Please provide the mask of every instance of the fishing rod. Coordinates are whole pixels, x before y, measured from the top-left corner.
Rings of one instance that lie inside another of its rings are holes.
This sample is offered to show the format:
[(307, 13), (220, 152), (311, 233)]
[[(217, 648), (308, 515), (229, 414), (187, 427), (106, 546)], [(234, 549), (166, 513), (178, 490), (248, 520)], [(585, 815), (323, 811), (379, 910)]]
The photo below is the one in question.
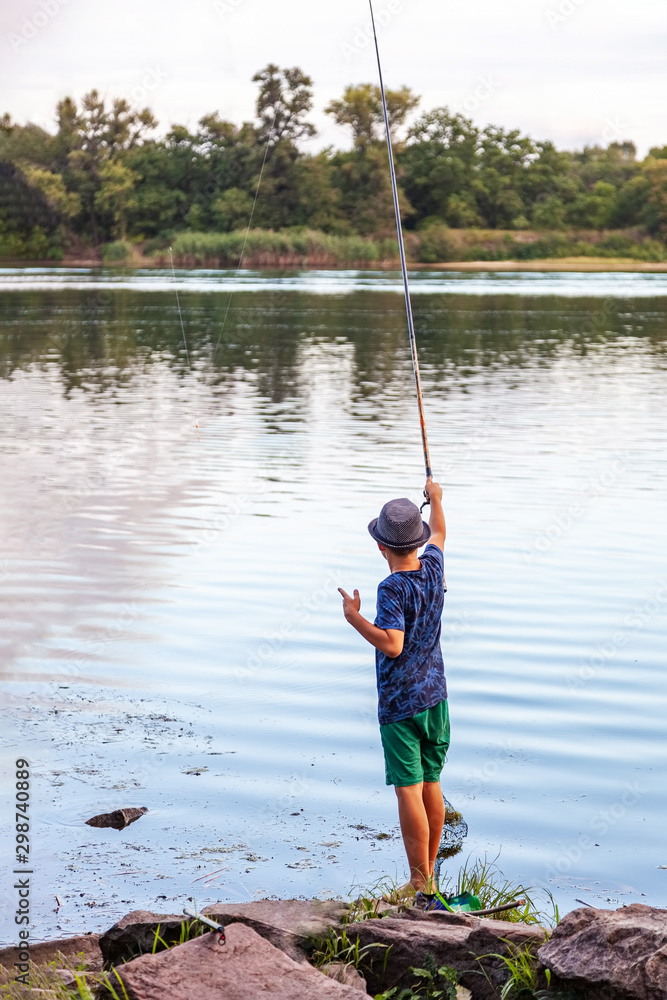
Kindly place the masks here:
[[(383, 75), (372, 0), (369, 2), (377, 61), (391, 178), (392, 189), (399, 249), (404, 288), (405, 302), (413, 367), (417, 394), (426, 476), (427, 480), (432, 476), (432, 472), (423, 407), (422, 391), (416, 341), (409, 287), (405, 250), (399, 204), (397, 183)], [(429, 503), (428, 497), (422, 507)]]

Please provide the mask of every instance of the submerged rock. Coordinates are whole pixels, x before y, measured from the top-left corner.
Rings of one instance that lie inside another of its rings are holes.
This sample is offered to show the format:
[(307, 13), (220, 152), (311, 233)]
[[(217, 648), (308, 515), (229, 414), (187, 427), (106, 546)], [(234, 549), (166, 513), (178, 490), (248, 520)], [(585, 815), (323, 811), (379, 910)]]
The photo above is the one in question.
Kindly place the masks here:
[(540, 963), (554, 973), (563, 984), (583, 991), (587, 997), (603, 1000), (667, 1000), (667, 910), (654, 908), (641, 904), (633, 904), (614, 911), (589, 907), (575, 910), (565, 916), (539, 953)]
[(145, 806), (140, 808), (126, 808), (116, 810), (110, 813), (97, 815), (86, 821), (86, 824), (98, 828), (112, 828), (118, 830), (122, 830), (140, 818), (149, 811)]
[(193, 995), (199, 1000), (256, 1000), (261, 997), (282, 1000), (359, 1000), (359, 989), (336, 982), (311, 966), (298, 964), (249, 927), (239, 923), (233, 923), (226, 928), (226, 944), (220, 944), (218, 932), (210, 933), (167, 951), (138, 958), (116, 969), (130, 1000), (193, 1000)]

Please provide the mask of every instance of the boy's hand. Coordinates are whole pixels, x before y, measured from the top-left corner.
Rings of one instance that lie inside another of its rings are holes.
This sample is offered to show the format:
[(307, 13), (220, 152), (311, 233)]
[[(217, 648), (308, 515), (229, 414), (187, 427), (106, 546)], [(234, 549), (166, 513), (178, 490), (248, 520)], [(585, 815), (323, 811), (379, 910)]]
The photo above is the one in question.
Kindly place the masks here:
[(431, 511), (429, 521), (431, 532), (430, 543), (443, 550), (446, 536), (446, 529), (445, 518), (442, 506), (443, 491), (440, 485), (429, 477), (426, 483), (425, 490), (431, 504)]
[(360, 598), (359, 591), (355, 589), (353, 598), (341, 588), (338, 589), (343, 598), (343, 612), (346, 619), (361, 635), (377, 649), (392, 658), (399, 656), (403, 649), (404, 641), (404, 632), (400, 630), (389, 629), (389, 630), (382, 629), (367, 621), (360, 613)]
[(425, 492), (429, 500), (435, 499), (441, 501), (443, 496), (443, 491), (440, 485), (429, 478), (426, 483), (425, 488)]
[(355, 612), (359, 613), (361, 602), (359, 592), (356, 588), (354, 591), (354, 596), (350, 597), (342, 588), (338, 588), (339, 593), (343, 596), (343, 611), (345, 618), (349, 621), (351, 615)]

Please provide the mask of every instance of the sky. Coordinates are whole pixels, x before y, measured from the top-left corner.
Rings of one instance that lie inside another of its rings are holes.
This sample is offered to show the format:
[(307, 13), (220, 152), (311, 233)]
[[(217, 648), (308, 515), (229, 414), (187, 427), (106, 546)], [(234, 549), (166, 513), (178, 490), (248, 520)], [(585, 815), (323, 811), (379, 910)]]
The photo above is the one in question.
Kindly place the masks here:
[[(331, 122), (322, 109), (349, 84), (376, 80), (374, 53), (368, 34), (369, 17), (367, 0), (118, 0), (0, 0), (0, 114), (8, 111), (16, 122), (33, 121), (53, 130), (55, 101), (68, 95), (78, 98), (94, 87), (109, 98), (118, 96), (154, 110), (163, 133), (173, 122), (193, 126), (202, 115), (215, 111), (234, 122), (253, 119), (256, 88), (251, 76), (271, 61), (282, 67), (299, 66), (313, 78), (315, 103), (312, 118), (319, 132), (306, 148), (349, 146), (349, 136)], [(520, 130), (536, 139), (552, 139), (560, 149), (633, 138), (643, 156), (650, 146), (667, 144), (666, 90), (667, 4), (662, 0), (468, 0), (375, 0), (386, 86), (410, 86), (421, 98), (420, 111), (444, 105), (467, 114), (480, 127), (490, 123)]]

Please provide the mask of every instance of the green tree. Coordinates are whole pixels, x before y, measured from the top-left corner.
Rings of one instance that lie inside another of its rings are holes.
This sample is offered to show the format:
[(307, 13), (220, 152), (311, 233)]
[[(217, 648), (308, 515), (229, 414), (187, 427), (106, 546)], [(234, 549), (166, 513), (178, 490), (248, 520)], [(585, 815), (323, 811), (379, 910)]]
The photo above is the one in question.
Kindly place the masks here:
[[(269, 228), (284, 228), (304, 222), (302, 209), (304, 202), (300, 188), (304, 179), (303, 162), (304, 156), (298, 144), (301, 140), (313, 137), (317, 133), (315, 128), (306, 118), (312, 107), (312, 80), (299, 68), (281, 69), (273, 63), (253, 76), (253, 81), (260, 84), (256, 104), (258, 123), (255, 127), (256, 140), (262, 153), (262, 162), (259, 166), (262, 179), (260, 194), (256, 207), (256, 224)], [(253, 183), (253, 195), (259, 181), (259, 171)]]
[[(338, 192), (337, 204), (340, 215), (339, 227), (364, 234), (391, 235), (395, 227), (390, 175), (384, 136), (384, 121), (379, 87), (369, 84), (347, 87), (341, 100), (330, 102), (325, 111), (340, 125), (352, 129), (353, 150), (332, 156), (333, 184)], [(417, 105), (420, 99), (405, 87), (400, 90), (386, 92), (388, 114), (397, 160), (398, 180), (402, 181), (402, 170), (399, 157), (403, 146), (398, 139), (398, 129), (404, 125), (409, 114)], [(406, 194), (400, 189), (399, 194), (402, 215), (407, 220), (412, 214), (412, 207)]]
[(405, 190), (415, 210), (417, 223), (439, 219), (454, 227), (482, 224), (475, 200), (473, 182), (477, 165), (479, 131), (470, 120), (457, 113), (453, 113), (445, 106), (423, 114), (410, 129), (405, 150), (401, 153), (400, 162), (403, 169)]
[(137, 175), (121, 163), (117, 161), (108, 160), (102, 163), (99, 169), (99, 176), (100, 186), (95, 195), (95, 208), (100, 212), (109, 214), (113, 221), (113, 234), (117, 239), (125, 240), (127, 236), (127, 217), (128, 211), (132, 204), (134, 187), (137, 179)]
[(296, 163), (294, 169), (294, 180), (298, 194), (294, 223), (298, 225), (325, 231), (345, 231), (347, 228), (340, 210), (340, 191), (334, 186), (334, 172), (332, 166), (332, 151), (328, 148), (315, 156), (303, 156)]
[(59, 217), (40, 190), (31, 186), (21, 171), (11, 163), (0, 162), (0, 257), (36, 259), (48, 257), (61, 257), (61, 236), (59, 224)]
[(547, 194), (533, 205), (531, 218), (533, 226), (539, 230), (558, 230), (566, 227), (567, 206), (561, 197), (556, 194)]
[(98, 244), (100, 236), (98, 220), (99, 209), (104, 202), (104, 196), (98, 197), (105, 183), (124, 187), (124, 181), (110, 181), (110, 173), (102, 167), (121, 158), (125, 152), (135, 149), (157, 124), (150, 109), (134, 110), (124, 99), (115, 99), (109, 108), (95, 89), (82, 98), (80, 109), (69, 97), (58, 104), (59, 130), (57, 140), (67, 163), (65, 178), (69, 187), (78, 193), (88, 214), (93, 240)]
[[(369, 147), (362, 153), (358, 150), (337, 154), (332, 158), (333, 182), (338, 192), (338, 203), (342, 218), (348, 223), (340, 228), (365, 235), (392, 236), (395, 232), (395, 217), (386, 147), (378, 142)], [(403, 221), (408, 221), (413, 211), (408, 198), (399, 186), (399, 200)]]
[(636, 146), (631, 142), (612, 142), (606, 147), (597, 146), (585, 147), (582, 151), (574, 153), (572, 157), (582, 184), (585, 189), (592, 189), (595, 183), (603, 181), (619, 187), (638, 173), (639, 169), (639, 164), (636, 159)]
[[(342, 99), (331, 101), (325, 109), (326, 113), (332, 116), (338, 125), (351, 128), (354, 147), (363, 150), (383, 139), (385, 129), (380, 87), (371, 84), (350, 85), (345, 89)], [(418, 105), (420, 100), (408, 87), (403, 87), (399, 90), (386, 90), (387, 109), (392, 142), (397, 142), (399, 129), (404, 125), (408, 116)]]
[(478, 149), (478, 165), (473, 184), (475, 198), (480, 214), (490, 228), (513, 228), (516, 219), (526, 215), (528, 208), (522, 195), (525, 175), (537, 152), (532, 140), (520, 134), (519, 130), (507, 131), (491, 124), (481, 132)]
[(642, 173), (646, 181), (646, 205), (644, 215), (645, 221), (651, 232), (667, 241), (667, 158), (657, 157), (649, 155), (642, 164)]
[(4, 124), (0, 129), (0, 159), (16, 164), (21, 163), (30, 163), (51, 170), (57, 170), (56, 157), (56, 147), (54, 136), (39, 126), (29, 123), (24, 126), (12, 123), (9, 115), (5, 115), (2, 120)]
[(249, 193), (237, 187), (232, 187), (224, 191), (214, 202), (212, 208), (222, 231), (227, 232), (247, 226), (250, 221), (253, 208), (253, 199)]
[(616, 211), (617, 199), (617, 190), (614, 185), (604, 181), (596, 181), (591, 190), (583, 192), (576, 196), (567, 209), (566, 220), (571, 225), (585, 228), (602, 229), (610, 226)]
[(65, 220), (70, 220), (76, 217), (81, 211), (81, 200), (76, 193), (67, 190), (62, 175), (39, 167), (29, 163), (22, 163), (21, 168), (24, 176), (32, 188), (35, 188), (41, 192), (49, 206), (53, 209)]
[(260, 143), (274, 147), (283, 140), (295, 144), (301, 139), (313, 137), (316, 133), (316, 128), (305, 118), (313, 107), (312, 80), (297, 67), (289, 69), (281, 69), (276, 65), (271, 63), (254, 75), (252, 81), (261, 84), (256, 103), (256, 108), (259, 125), (257, 130)]

